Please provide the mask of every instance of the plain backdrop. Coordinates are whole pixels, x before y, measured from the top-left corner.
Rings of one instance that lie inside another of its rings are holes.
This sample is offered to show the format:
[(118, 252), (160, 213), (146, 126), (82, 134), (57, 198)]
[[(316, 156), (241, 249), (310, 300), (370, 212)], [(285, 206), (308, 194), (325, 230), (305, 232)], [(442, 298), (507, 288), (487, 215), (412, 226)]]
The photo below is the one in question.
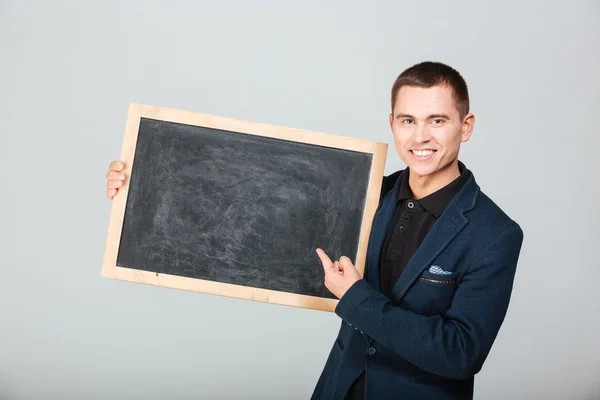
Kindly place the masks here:
[(389, 92), (394, 79), (404, 69), (423, 60), (443, 61), (457, 68), (468, 82), (476, 123), (473, 138), (462, 146), (460, 158), (473, 172), (483, 191), (524, 228), (525, 236), (509, 311), (495, 344), (475, 384), (475, 399), (600, 399), (600, 253), (599, 249), (600, 47), (600, 3), (596, 1), (414, 2), (400, 1), (34, 1), (0, 0), (0, 399), (308, 399), (317, 380), (341, 322), (335, 314), (142, 285), (99, 277), (112, 203), (105, 198), (105, 174), (111, 161), (119, 158), (129, 102), (137, 102), (385, 142), (389, 144), (386, 175), (404, 167), (395, 150), (388, 124)]

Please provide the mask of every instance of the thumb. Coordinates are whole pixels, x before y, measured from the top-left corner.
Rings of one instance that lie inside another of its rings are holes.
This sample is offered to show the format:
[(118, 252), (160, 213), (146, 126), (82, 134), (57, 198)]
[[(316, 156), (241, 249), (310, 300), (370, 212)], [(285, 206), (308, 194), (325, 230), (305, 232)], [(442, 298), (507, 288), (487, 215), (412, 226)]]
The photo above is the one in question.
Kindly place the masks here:
[(352, 262), (349, 257), (345, 256), (341, 256), (339, 262), (342, 270), (344, 270), (347, 268), (354, 268), (354, 266)]

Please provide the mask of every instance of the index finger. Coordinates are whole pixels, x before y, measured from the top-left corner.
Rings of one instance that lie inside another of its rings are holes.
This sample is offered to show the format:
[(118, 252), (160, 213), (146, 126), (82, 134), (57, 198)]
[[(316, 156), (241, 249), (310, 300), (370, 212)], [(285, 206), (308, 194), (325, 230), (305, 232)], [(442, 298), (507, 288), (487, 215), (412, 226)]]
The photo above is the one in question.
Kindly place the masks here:
[(117, 161), (113, 161), (110, 165), (109, 168), (110, 170), (115, 171), (120, 171), (124, 168), (124, 164), (121, 162)]
[(316, 251), (320, 259), (325, 270), (326, 270), (333, 267), (333, 263), (326, 253), (321, 249), (317, 247)]

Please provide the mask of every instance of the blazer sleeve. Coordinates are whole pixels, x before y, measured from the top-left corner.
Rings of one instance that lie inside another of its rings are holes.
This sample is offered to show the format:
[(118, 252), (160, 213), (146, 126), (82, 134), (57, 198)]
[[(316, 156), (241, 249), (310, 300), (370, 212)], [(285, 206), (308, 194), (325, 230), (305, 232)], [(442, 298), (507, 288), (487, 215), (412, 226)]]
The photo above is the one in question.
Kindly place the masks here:
[(506, 314), (512, 290), (517, 263), (523, 239), (523, 230), (513, 221), (510, 226), (484, 249), (464, 275), (456, 290), (451, 306), (445, 315), (425, 316), (393, 305), (388, 297), (373, 288), (363, 279), (356, 282), (342, 297), (336, 306), (335, 313), (380, 343), (415, 365), (432, 373), (454, 379), (467, 379), (479, 372), (491, 348)]

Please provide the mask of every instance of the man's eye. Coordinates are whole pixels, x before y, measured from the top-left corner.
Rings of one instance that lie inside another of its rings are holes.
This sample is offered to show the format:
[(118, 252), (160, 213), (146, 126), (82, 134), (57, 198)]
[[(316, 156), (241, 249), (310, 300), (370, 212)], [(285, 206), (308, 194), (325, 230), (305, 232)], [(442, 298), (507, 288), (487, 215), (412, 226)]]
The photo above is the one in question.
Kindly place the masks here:
[(435, 124), (439, 124), (443, 123), (443, 120), (441, 119), (436, 119), (432, 120), (432, 123)]
[(404, 124), (411, 124), (413, 121), (410, 119), (403, 119), (402, 122)]

